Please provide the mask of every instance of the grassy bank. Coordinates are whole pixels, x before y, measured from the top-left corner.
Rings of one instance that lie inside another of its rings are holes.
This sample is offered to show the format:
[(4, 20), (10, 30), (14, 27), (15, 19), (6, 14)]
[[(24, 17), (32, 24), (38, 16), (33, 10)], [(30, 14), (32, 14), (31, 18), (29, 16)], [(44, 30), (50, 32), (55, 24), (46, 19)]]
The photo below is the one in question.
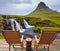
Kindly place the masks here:
[(0, 39), (4, 39), (3, 35), (0, 34)]
[(58, 27), (42, 27), (38, 26), (33, 29), (35, 31), (33, 32), (38, 32), (38, 33), (42, 31), (40, 30), (55, 30), (59, 32), (60, 32), (60, 28)]

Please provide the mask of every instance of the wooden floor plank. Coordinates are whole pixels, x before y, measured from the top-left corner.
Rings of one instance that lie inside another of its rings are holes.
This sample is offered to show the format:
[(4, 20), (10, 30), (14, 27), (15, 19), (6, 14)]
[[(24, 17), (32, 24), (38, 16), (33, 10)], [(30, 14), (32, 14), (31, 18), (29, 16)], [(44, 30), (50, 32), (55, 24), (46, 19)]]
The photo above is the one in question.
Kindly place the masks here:
[[(51, 43), (50, 50), (51, 51), (60, 51), (60, 39), (55, 39), (53, 43), (52, 45)], [(0, 51), (8, 51), (8, 48), (9, 46), (4, 39), (2, 40), (0, 40)], [(44, 48), (40, 46), (37, 50), (40, 51), (47, 51), (47, 47), (46, 49), (42, 49)], [(22, 48), (15, 46), (17, 47), (15, 47), (17, 51), (20, 51), (21, 49)], [(26, 51), (26, 45), (25, 47), (26, 43), (25, 41), (24, 43), (24, 50), (22, 51)], [(33, 50), (31, 51), (34, 51), (33, 46), (34, 43), (32, 41), (32, 48)], [(11, 51), (15, 51), (14, 50), (11, 46)]]

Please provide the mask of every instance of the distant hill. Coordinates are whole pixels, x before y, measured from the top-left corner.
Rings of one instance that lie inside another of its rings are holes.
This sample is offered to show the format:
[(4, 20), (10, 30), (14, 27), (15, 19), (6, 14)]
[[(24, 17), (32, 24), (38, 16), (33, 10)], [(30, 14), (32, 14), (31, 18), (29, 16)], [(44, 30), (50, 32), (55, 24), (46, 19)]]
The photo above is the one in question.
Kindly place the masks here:
[(60, 24), (60, 12), (58, 12), (49, 8), (44, 2), (40, 2), (37, 8), (35, 8), (37, 9), (33, 11), (33, 12), (26, 16), (30, 17), (34, 17), (44, 19), (48, 19), (53, 21), (58, 24)]

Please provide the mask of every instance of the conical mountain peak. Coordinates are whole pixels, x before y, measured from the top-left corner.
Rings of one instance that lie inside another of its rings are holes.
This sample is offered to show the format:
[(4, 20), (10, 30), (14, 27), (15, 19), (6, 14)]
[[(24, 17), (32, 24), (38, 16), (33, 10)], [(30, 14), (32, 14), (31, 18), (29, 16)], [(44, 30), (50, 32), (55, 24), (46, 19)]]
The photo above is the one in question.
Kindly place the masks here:
[(48, 8), (44, 2), (40, 2), (37, 8), (38, 9), (44, 8)]

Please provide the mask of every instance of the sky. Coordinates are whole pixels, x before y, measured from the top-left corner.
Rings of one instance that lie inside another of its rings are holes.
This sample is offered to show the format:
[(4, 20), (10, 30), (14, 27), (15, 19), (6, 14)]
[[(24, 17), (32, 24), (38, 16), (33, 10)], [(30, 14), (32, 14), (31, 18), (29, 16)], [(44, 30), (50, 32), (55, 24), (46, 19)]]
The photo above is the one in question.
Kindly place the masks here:
[(59, 12), (60, 12), (60, 0), (0, 0), (0, 14), (7, 15), (19, 15), (24, 16), (29, 14), (35, 10), (40, 2), (42, 1), (43, 2), (50, 8)]
[(50, 8), (59, 12), (60, 12), (60, 0), (40, 0), (42, 1)]

